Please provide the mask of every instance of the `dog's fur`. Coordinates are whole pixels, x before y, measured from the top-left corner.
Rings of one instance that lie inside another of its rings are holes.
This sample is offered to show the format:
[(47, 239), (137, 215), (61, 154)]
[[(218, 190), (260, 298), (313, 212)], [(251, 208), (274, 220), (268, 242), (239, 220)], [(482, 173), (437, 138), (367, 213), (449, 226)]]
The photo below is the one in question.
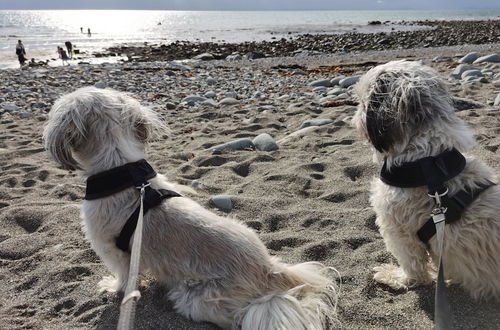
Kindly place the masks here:
[[(417, 62), (393, 61), (369, 70), (360, 80), (355, 89), (360, 102), (352, 123), (374, 146), (374, 159), (379, 162), (386, 158), (388, 168), (406, 162), (414, 161), (427, 156), (434, 156), (454, 147), (462, 153), (471, 149), (475, 143), (471, 129), (455, 115), (450, 96), (443, 81), (434, 70)], [(374, 279), (395, 289), (431, 284), (435, 277), (437, 245), (436, 234), (430, 241), (430, 248), (420, 241), (416, 233), (430, 217), (430, 212), (433, 208), (433, 201), (427, 196), (427, 187), (409, 188), (399, 188), (387, 185), (377, 178), (372, 182), (371, 203), (377, 215), (376, 221), (387, 248), (398, 260), (400, 267), (386, 264), (375, 268)], [(443, 258), (446, 279), (459, 284), (475, 298), (500, 299), (500, 186), (493, 186), (483, 192), (463, 214), (461, 219), (450, 225), (446, 225)], [(493, 172), (485, 163), (472, 157), (467, 157), (467, 165), (463, 172), (446, 183), (451, 195), (464, 188), (472, 189), (487, 180), (496, 181)]]
[[(287, 265), (270, 256), (264, 245), (253, 231), (238, 221), (218, 216), (185, 196), (167, 199), (162, 205), (150, 210), (145, 216), (141, 263), (141, 271), (149, 270), (160, 281), (170, 287), (169, 296), (178, 312), (196, 321), (210, 321), (224, 328), (259, 329), (263, 330), (276, 329), (322, 329), (333, 321), (336, 304), (336, 286), (329, 268), (315, 262)], [(145, 142), (155, 130), (165, 128), (155, 113), (125, 94), (110, 90), (82, 88), (59, 99), (52, 108), (44, 134), (46, 148), (60, 165), (68, 169), (81, 169), (83, 178), (145, 157)], [(114, 276), (104, 278), (99, 284), (103, 291), (122, 291), (126, 285), (130, 255), (115, 247), (115, 241), (125, 222), (138, 204), (138, 192), (134, 187), (105, 198), (84, 201), (82, 209), (83, 226), (87, 239)], [(168, 182), (162, 175), (151, 180), (152, 187), (182, 191), (183, 187)]]

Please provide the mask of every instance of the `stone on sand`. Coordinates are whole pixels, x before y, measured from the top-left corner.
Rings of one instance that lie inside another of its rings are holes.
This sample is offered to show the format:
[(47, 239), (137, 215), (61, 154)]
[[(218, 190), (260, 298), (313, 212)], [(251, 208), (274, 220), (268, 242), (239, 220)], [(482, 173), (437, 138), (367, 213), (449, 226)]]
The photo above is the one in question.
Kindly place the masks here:
[(500, 62), (500, 54), (496, 53), (497, 54), (492, 54), (480, 57), (473, 62), (474, 64), (485, 63), (496, 63)]
[(271, 151), (279, 149), (279, 147), (275, 141), (270, 135), (266, 133), (262, 133), (256, 137), (252, 141), (255, 146), (255, 148), (261, 151)]
[(229, 211), (232, 210), (233, 207), (232, 202), (230, 196), (226, 195), (216, 195), (211, 198), (211, 202), (218, 208), (225, 211)]
[(470, 64), (474, 62), (474, 61), (480, 57), (479, 53), (475, 52), (471, 52), (464, 56), (460, 59), (457, 61), (460, 63), (466, 63)]
[(301, 129), (312, 126), (321, 126), (329, 124), (333, 122), (333, 120), (328, 118), (326, 119), (314, 119), (308, 120), (303, 122), (299, 128), (300, 129)]

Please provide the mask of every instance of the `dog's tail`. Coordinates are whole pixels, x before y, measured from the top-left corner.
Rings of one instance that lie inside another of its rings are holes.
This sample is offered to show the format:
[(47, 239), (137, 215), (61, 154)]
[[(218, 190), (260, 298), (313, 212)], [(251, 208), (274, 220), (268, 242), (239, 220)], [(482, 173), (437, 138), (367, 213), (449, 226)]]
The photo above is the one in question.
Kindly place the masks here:
[(327, 267), (317, 262), (307, 262), (295, 265), (284, 265), (280, 263), (275, 263), (278, 270), (269, 275), (267, 283), (266, 294), (254, 300), (241, 311), (238, 322), (242, 330), (321, 330), (339, 326), (335, 316), (338, 293), (338, 287), (335, 282), (338, 272), (331, 267)]

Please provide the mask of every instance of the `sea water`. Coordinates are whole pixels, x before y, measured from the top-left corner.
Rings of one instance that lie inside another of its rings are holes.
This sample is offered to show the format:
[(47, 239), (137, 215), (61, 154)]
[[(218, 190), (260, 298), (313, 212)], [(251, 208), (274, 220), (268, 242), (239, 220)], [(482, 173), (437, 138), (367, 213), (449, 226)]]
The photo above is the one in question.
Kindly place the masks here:
[(0, 10), (0, 68), (16, 65), (15, 47), (18, 40), (22, 40), (27, 52), (27, 58), (45, 59), (50, 58), (57, 58), (56, 49), (58, 45), (64, 47), (64, 41), (70, 41), (80, 50), (88, 53), (119, 44), (170, 43), (178, 40), (222, 42), (237, 42), (270, 40), (282, 38), (292, 38), (298, 35), (308, 33), (383, 32), (393, 29), (404, 30), (419, 28), (405, 25), (367, 25), (369, 21), (389, 21), (393, 22), (423, 20), (459, 20), (499, 18), (500, 10), (446, 11), (148, 11), (126, 10)]

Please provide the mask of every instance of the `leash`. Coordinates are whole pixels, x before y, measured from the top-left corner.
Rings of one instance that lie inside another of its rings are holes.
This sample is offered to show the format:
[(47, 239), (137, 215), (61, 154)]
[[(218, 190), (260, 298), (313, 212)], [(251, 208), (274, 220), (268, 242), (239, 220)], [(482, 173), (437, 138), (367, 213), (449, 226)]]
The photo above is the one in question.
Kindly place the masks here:
[(137, 289), (138, 285), (138, 279), (140, 262), (143, 228), (143, 217), (145, 188), (151, 184), (149, 183), (137, 187), (140, 191), (140, 209), (138, 217), (137, 225), (133, 239), (129, 272), (125, 294), (120, 307), (120, 315), (117, 328), (119, 330), (128, 330), (133, 329), (135, 315), (136, 305), (141, 296), (140, 291)]
[(444, 279), (444, 267), (442, 261), (442, 256), (445, 234), (446, 214), (447, 208), (443, 207), (440, 198), (448, 194), (448, 188), (444, 193), (440, 194), (436, 191), (434, 195), (430, 194), (428, 195), (435, 200), (435, 207), (432, 212), (431, 216), (436, 228), (436, 237), (438, 244), (438, 265), (439, 263), (437, 284), (435, 292), (435, 308), (434, 315), (436, 327), (439, 330), (448, 330), (452, 329), (452, 315), (446, 285)]

